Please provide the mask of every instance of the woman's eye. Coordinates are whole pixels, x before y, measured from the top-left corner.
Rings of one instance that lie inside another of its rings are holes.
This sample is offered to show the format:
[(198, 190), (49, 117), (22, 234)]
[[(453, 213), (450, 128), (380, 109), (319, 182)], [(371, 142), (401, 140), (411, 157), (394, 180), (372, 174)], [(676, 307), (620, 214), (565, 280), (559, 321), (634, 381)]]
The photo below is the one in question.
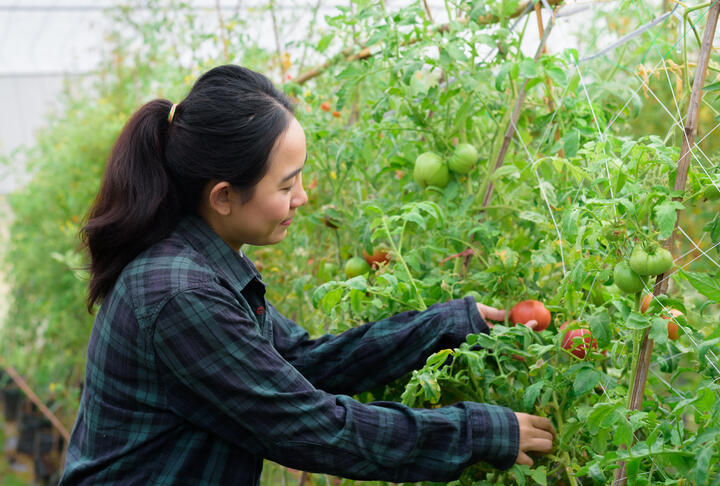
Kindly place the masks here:
[(292, 186), (291, 186), (281, 189), (285, 192), (289, 192), (292, 188)]

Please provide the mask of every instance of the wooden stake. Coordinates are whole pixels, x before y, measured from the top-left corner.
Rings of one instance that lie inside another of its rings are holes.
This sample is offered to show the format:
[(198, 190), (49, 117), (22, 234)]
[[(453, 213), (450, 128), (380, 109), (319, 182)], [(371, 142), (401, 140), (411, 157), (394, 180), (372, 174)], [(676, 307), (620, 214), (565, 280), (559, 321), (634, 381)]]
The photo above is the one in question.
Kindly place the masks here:
[[(690, 99), (677, 171), (673, 189), (677, 191), (684, 191), (686, 184), (690, 161), (691, 151), (696, 139), (698, 124), (698, 117), (710, 54), (720, 11), (720, 0), (716, 0), (710, 7), (703, 37)], [(638, 360), (637, 370), (633, 380), (629, 409), (634, 410), (641, 410), (649, 368), (651, 355), (654, 343), (648, 336), (650, 330), (645, 330)], [(657, 276), (653, 292), (655, 296), (666, 293), (667, 289), (667, 276), (663, 274)], [(616, 486), (625, 486), (627, 481), (625, 463), (621, 462), (612, 484)], [(663, 246), (672, 252), (677, 231), (673, 231), (672, 236), (665, 241)]]
[(8, 364), (2, 356), (0, 356), (0, 364), (12, 379), (23, 392), (37, 407), (40, 411), (52, 424), (60, 433), (67, 443), (69, 441), (70, 435), (68, 431), (60, 421), (49, 409), (32, 390), (25, 381), (13, 367)]

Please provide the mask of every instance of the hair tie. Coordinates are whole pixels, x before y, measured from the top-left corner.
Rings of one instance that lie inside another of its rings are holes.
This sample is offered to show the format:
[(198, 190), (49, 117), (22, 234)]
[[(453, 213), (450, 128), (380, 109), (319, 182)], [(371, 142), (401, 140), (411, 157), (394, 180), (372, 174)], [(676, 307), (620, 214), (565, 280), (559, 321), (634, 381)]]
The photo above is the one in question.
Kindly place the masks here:
[(177, 104), (173, 104), (170, 110), (168, 117), (168, 124), (170, 124), (172, 123), (176, 108), (178, 106)]

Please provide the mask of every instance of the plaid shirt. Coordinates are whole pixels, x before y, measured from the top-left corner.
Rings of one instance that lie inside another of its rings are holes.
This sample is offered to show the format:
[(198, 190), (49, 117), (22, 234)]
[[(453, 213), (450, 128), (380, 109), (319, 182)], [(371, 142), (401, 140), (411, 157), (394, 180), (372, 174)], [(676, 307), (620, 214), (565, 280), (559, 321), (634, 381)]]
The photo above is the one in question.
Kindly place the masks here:
[(326, 335), (314, 340), (300, 326), (280, 314), (264, 297), (265, 287), (254, 265), (243, 255), (232, 250), (199, 217), (185, 218), (172, 235), (145, 251), (126, 267), (98, 312), (90, 337), (84, 391), (67, 453), (62, 485), (258, 485), (264, 458), (297, 469), (351, 478), (393, 481), (447, 481), (457, 478), (464, 468), (481, 460), (503, 469), (512, 466), (518, 453), (519, 431), (514, 413), (507, 408), (467, 401), (436, 409), (412, 409), (395, 402), (360, 403), (349, 396), (385, 384), (424, 364), (431, 352), (460, 345), (468, 333), (489, 332), (471, 298), (436, 304), (423, 312), (411, 311), (354, 328), (338, 336)]

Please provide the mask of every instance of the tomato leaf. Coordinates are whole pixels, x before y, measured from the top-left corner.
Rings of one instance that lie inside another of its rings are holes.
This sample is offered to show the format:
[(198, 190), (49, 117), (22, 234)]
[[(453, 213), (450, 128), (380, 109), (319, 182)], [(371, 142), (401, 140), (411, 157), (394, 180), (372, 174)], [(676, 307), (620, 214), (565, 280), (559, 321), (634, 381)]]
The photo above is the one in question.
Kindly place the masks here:
[(594, 388), (599, 383), (602, 376), (600, 372), (592, 368), (583, 368), (577, 375), (574, 382), (573, 387), (575, 394), (579, 396), (588, 392)]
[(677, 218), (677, 211), (684, 209), (684, 205), (678, 201), (666, 200), (655, 206), (655, 221), (660, 230), (659, 238), (666, 239), (670, 237), (674, 229)]
[(545, 466), (541, 466), (532, 470), (530, 477), (538, 484), (545, 486), (547, 485), (547, 471)]
[(709, 299), (720, 303), (720, 280), (717, 276), (713, 277), (708, 274), (683, 271), (679, 271), (697, 291)]
[(654, 317), (652, 320), (650, 332), (649, 333), (649, 337), (654, 340), (656, 344), (660, 345), (664, 345), (667, 341), (668, 335), (668, 320), (658, 317)]
[(634, 311), (631, 311), (628, 316), (625, 322), (624, 321), (625, 326), (631, 329), (641, 330), (650, 327), (651, 323), (650, 318), (644, 315), (642, 315)]
[(615, 427), (615, 431), (613, 439), (613, 445), (622, 445), (629, 446), (632, 444), (633, 436), (633, 431), (632, 427), (628, 421), (624, 416), (621, 416), (618, 421)]
[(588, 318), (588, 323), (590, 327), (593, 339), (597, 340), (599, 348), (603, 348), (609, 345), (611, 341), (610, 326), (610, 319), (608, 314), (604, 309), (603, 311)]
[(532, 409), (544, 385), (544, 381), (541, 380), (529, 386), (525, 389), (524, 400), (524, 405), (527, 411)]

